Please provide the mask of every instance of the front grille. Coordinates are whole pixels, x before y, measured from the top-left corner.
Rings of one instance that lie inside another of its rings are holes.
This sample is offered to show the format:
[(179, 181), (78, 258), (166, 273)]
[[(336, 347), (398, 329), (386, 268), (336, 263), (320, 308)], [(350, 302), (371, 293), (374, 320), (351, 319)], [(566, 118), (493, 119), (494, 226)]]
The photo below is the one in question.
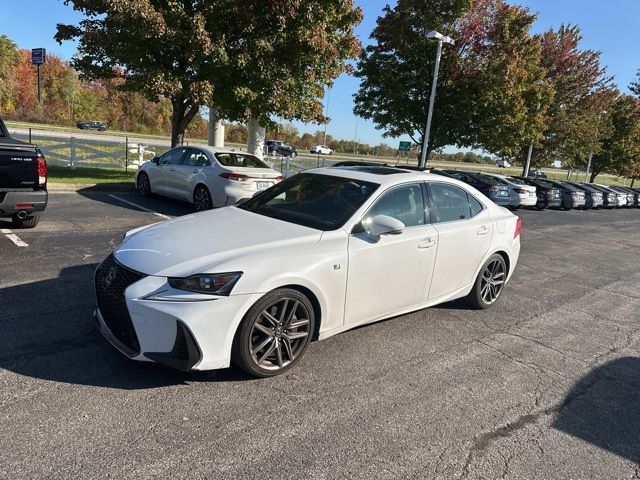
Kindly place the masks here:
[(126, 304), (125, 291), (129, 286), (145, 277), (145, 275), (122, 266), (116, 260), (114, 254), (110, 254), (98, 268), (95, 275), (95, 283), (98, 306), (106, 325), (113, 335), (126, 347), (136, 354), (140, 353), (140, 346)]

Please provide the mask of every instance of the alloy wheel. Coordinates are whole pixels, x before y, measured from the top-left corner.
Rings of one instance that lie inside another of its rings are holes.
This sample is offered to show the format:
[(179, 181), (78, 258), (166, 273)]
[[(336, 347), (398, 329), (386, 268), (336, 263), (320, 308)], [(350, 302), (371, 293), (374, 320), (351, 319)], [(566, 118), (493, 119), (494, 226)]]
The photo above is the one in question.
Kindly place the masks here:
[(504, 286), (506, 269), (503, 259), (496, 258), (487, 265), (482, 275), (480, 295), (486, 304), (493, 304), (499, 297)]
[(304, 351), (310, 332), (311, 323), (308, 309), (302, 302), (294, 298), (286, 297), (279, 299), (272, 303), (255, 318), (249, 337), (249, 350), (252, 361), (259, 368), (269, 370), (279, 370), (290, 364)]
[(149, 195), (151, 190), (150, 186), (150, 182), (148, 176), (143, 173), (138, 176), (137, 184), (138, 183), (137, 187), (141, 195), (145, 196)]
[(212, 204), (210, 195), (206, 188), (200, 187), (194, 192), (194, 207), (197, 212), (201, 212), (212, 208)]

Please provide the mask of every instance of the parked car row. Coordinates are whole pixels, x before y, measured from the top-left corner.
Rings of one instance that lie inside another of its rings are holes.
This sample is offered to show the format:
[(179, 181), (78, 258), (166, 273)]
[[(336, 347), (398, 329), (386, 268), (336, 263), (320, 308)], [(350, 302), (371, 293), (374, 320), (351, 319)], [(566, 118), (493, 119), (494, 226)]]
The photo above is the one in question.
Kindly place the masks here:
[(586, 209), (596, 208), (633, 207), (640, 207), (640, 188), (635, 188), (554, 180), (540, 177), (515, 177), (497, 174), (460, 171), (452, 170), (443, 170), (446, 174), (471, 185), (483, 193), (498, 205), (515, 209), (523, 207), (535, 207), (541, 210), (548, 208), (560, 208), (566, 210), (577, 208)]

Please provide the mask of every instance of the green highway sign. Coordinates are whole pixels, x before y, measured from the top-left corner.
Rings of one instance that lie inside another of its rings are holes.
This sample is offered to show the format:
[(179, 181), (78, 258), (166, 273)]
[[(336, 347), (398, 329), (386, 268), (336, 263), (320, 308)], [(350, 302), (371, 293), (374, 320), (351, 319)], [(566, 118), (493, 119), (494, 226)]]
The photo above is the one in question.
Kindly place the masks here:
[(411, 149), (411, 142), (405, 141), (400, 141), (398, 150), (402, 152), (409, 152)]

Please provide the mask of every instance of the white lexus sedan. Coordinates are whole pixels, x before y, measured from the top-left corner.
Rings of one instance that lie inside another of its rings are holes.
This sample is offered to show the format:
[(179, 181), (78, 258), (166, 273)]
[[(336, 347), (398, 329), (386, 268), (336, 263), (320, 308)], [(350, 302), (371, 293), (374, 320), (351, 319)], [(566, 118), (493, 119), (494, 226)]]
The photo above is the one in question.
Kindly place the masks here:
[(388, 167), (321, 168), (295, 175), (237, 206), (197, 213), (130, 231), (116, 250), (100, 264), (95, 273), (98, 308), (95, 315), (101, 332), (118, 350), (134, 360), (152, 361), (183, 370), (204, 370), (226, 368), (233, 362), (253, 376), (264, 377), (280, 374), (296, 365), (313, 339), (324, 339), (348, 329), (463, 297), (475, 308), (487, 308), (498, 300), (516, 265), (520, 249), (521, 220), (467, 184), (443, 176)]
[(139, 193), (144, 196), (156, 193), (192, 203), (196, 211), (201, 211), (234, 204), (241, 200), (250, 198), (259, 191), (264, 190), (283, 180), (283, 176), (253, 155), (246, 153), (205, 146), (176, 147), (163, 155), (143, 164), (136, 176), (136, 187)]

